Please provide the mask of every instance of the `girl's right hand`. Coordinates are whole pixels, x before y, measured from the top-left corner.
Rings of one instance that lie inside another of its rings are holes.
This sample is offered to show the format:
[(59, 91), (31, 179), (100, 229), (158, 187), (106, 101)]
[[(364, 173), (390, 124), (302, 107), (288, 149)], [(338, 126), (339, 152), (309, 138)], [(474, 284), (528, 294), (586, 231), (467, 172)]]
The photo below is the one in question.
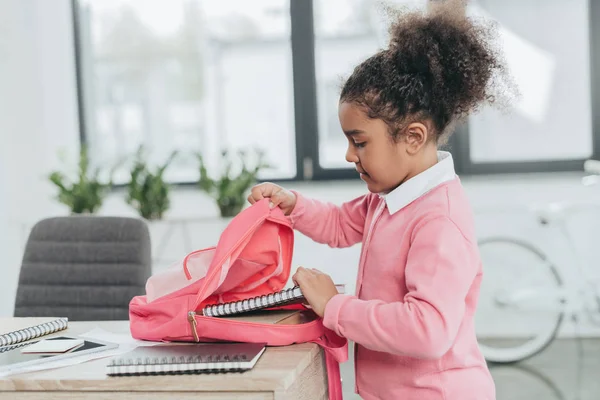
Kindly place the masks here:
[(296, 204), (296, 195), (292, 192), (272, 183), (266, 182), (254, 186), (251, 190), (248, 200), (252, 205), (256, 202), (265, 198), (270, 198), (271, 207), (279, 206), (287, 217), (292, 212)]

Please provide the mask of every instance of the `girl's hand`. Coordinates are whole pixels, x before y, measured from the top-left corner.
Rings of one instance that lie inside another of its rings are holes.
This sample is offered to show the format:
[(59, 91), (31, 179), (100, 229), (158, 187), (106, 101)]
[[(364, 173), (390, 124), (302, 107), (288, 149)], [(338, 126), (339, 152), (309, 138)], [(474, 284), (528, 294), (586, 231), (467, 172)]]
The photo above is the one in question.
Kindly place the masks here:
[(336, 287), (330, 276), (315, 269), (306, 269), (300, 266), (292, 278), (295, 284), (299, 286), (304, 296), (315, 313), (320, 317), (324, 317), (325, 307), (331, 298), (338, 294)]
[(285, 215), (289, 215), (293, 210), (296, 204), (296, 197), (292, 192), (272, 183), (267, 182), (256, 185), (252, 188), (247, 200), (252, 204), (265, 198), (270, 198), (270, 201), (273, 207), (278, 206), (281, 208)]

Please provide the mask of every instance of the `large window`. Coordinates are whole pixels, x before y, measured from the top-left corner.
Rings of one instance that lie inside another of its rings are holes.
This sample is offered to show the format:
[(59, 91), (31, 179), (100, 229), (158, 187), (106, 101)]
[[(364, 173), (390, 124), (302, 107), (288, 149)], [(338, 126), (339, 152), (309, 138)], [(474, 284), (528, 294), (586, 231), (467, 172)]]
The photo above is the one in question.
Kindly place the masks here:
[[(95, 164), (106, 166), (134, 153), (142, 143), (147, 149), (151, 162), (161, 163), (173, 149), (181, 153), (167, 175), (171, 182), (194, 182), (198, 176), (194, 152), (202, 152), (210, 167), (220, 165), (221, 149), (262, 148), (273, 168), (262, 173), (260, 179), (358, 179), (352, 167), (345, 160), (346, 142), (339, 125), (337, 109), (341, 85), (356, 65), (387, 43), (387, 25), (380, 1), (374, 0), (73, 0), (74, 8), (82, 137)], [(596, 71), (600, 28), (590, 23), (600, 12), (600, 6), (589, 0), (508, 1), (472, 0), (467, 9), (469, 15), (484, 15), (498, 22), (509, 66), (523, 95), (509, 115), (485, 109), (458, 130), (450, 144), (459, 173), (513, 172), (580, 169), (583, 159), (600, 154), (595, 125)], [(432, 0), (391, 0), (397, 5), (423, 9)], [(127, 171), (122, 170), (116, 181), (125, 182)]]
[(296, 176), (289, 2), (285, 0), (227, 0), (211, 1), (189, 0), (80, 0), (79, 5), (79, 32), (83, 74), (86, 118), (85, 135), (92, 159), (99, 165), (109, 165), (134, 153), (140, 144), (144, 145), (152, 162), (162, 163), (174, 149), (181, 153), (169, 171), (171, 181), (183, 182), (197, 180), (197, 169), (193, 152), (201, 151), (209, 166), (219, 164), (222, 149), (249, 149), (258, 146), (264, 149), (273, 168), (264, 172), (262, 177), (291, 178)]
[(476, 0), (469, 3), (468, 14), (474, 16), (484, 16), (497, 22), (507, 66), (519, 88), (520, 96), (513, 104), (509, 114), (486, 108), (480, 113), (470, 118), (462, 137), (461, 155), (466, 172), (478, 173), (505, 172), (549, 171), (580, 169), (583, 159), (598, 156), (596, 136), (599, 130), (593, 126), (593, 109), (595, 92), (597, 85), (593, 56), (598, 54), (598, 35), (597, 20), (600, 8), (597, 2), (585, 0), (549, 0), (541, 2), (534, 0)]

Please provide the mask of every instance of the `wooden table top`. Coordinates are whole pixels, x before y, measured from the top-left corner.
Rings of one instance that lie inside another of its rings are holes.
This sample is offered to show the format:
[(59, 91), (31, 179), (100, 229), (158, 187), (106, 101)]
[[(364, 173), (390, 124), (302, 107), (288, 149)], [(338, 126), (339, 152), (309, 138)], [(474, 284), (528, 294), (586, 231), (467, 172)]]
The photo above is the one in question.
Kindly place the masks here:
[[(183, 375), (129, 376), (110, 377), (105, 374), (105, 367), (111, 358), (103, 358), (61, 368), (12, 375), (0, 379), (0, 391), (151, 391), (192, 391), (199, 392), (284, 390), (294, 383), (297, 377), (315, 360), (320, 349), (316, 344), (307, 343), (288, 346), (267, 348), (253, 369), (242, 373)], [(129, 321), (106, 321), (104, 322), (69, 322), (69, 328), (49, 336), (69, 335), (73, 336), (85, 333), (97, 327), (113, 333), (129, 334)], [(5, 332), (32, 325), (48, 319), (24, 318), (0, 318), (0, 331)]]

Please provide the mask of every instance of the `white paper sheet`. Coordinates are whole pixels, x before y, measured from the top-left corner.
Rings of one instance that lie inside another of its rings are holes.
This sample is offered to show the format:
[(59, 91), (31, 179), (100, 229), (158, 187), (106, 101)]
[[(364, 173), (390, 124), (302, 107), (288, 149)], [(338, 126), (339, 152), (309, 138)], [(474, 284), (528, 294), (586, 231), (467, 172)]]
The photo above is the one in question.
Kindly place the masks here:
[(114, 343), (121, 345), (133, 346), (134, 348), (140, 346), (152, 346), (162, 343), (160, 342), (153, 342), (134, 339), (130, 334), (119, 334), (107, 331), (101, 328), (97, 327), (83, 334), (79, 335), (79, 337)]
[(79, 335), (79, 337), (94, 340), (94, 339), (106, 342), (115, 343), (120, 346), (115, 349), (107, 350), (94, 353), (41, 363), (36, 365), (29, 365), (22, 368), (15, 369), (7, 372), (0, 372), (0, 378), (11, 375), (29, 372), (52, 369), (74, 365), (97, 359), (106, 358), (111, 358), (131, 351), (140, 346), (151, 346), (159, 344), (161, 342), (152, 342), (137, 340), (133, 338), (128, 334), (119, 334), (110, 332), (100, 328), (96, 328), (86, 333)]

